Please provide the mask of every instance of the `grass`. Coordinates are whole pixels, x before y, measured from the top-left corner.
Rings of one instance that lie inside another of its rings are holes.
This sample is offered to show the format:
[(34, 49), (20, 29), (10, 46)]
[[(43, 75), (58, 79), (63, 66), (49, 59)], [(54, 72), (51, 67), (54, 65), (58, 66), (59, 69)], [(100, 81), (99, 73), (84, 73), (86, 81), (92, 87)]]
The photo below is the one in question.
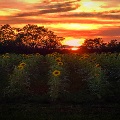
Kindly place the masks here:
[(0, 120), (21, 120), (119, 120), (120, 118), (120, 113), (119, 111), (120, 105), (116, 103), (108, 104), (64, 104), (50, 104), (32, 103), (4, 103), (0, 104)]

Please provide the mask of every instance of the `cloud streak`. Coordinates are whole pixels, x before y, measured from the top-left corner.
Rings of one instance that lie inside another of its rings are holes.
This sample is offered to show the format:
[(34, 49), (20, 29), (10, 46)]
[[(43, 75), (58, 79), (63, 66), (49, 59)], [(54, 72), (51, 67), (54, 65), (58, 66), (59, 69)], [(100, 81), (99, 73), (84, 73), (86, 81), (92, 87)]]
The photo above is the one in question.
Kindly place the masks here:
[(94, 12), (83, 12), (75, 13), (63, 14), (59, 16), (63, 17), (79, 17), (84, 18), (82, 17), (87, 18), (97, 18), (110, 19), (120, 19), (120, 10), (111, 10), (111, 11), (97, 12), (92, 13)]
[(79, 4), (75, 3), (79, 0), (75, 1), (65, 2), (50, 4), (46, 5), (46, 4), (34, 6), (33, 9), (37, 12), (27, 12), (19, 13), (16, 15), (14, 16), (18, 17), (33, 16), (44, 14), (55, 13), (67, 12), (77, 9), (79, 6)]
[(28, 6), (28, 4), (23, 3), (25, 2), (20, 2), (16, 0), (0, 0), (0, 9), (9, 9), (7, 8), (11, 9), (15, 8), (13, 9), (21, 9), (22, 10), (27, 8)]
[(85, 39), (100, 37), (104, 39), (105, 39), (106, 42), (110, 41), (108, 40), (115, 39), (120, 40), (120, 33), (119, 35), (120, 31), (120, 26), (118, 27), (109, 27), (111, 28), (107, 27), (104, 27), (100, 29), (96, 30), (71, 30), (57, 29), (53, 29), (55, 32), (56, 33), (59, 35), (61, 35), (62, 34), (64, 38), (67, 34), (68, 35), (71, 36), (69, 37), (80, 38), (87, 38)]
[[(15, 26), (17, 25), (22, 27), (22, 25), (29, 24), (36, 24), (40, 26), (44, 26), (52, 30), (57, 34), (60, 36), (67, 37), (71, 37), (78, 38), (82, 37), (86, 38), (97, 37), (112, 38), (110, 39), (118, 38), (120, 41), (120, 5), (119, 0), (88, 0), (89, 4), (87, 4), (87, 0), (39, 0), (34, 0), (34, 2), (30, 2), (29, 0), (0, 0), (0, 24), (12, 24), (10, 25)], [(95, 6), (95, 10), (94, 8), (91, 9), (91, 5), (93, 6), (97, 4), (98, 8)], [(97, 3), (97, 2), (100, 3), (100, 7)], [(86, 8), (87, 9), (83, 9), (81, 8)], [(86, 6), (89, 5), (88, 7)]]

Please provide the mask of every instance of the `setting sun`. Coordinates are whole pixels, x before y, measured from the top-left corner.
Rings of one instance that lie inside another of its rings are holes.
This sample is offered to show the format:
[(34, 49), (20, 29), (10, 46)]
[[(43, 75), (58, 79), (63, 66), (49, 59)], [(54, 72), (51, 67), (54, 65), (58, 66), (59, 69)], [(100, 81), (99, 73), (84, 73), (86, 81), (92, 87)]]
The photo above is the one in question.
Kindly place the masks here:
[(2, 26), (6, 24), (8, 24), (12, 27), (16, 27), (16, 26), (21, 29), (22, 28), (28, 24), (35, 25), (39, 26), (39, 27), (43, 26), (49, 30), (54, 32), (58, 37), (62, 37), (66, 39), (60, 43), (63, 45), (77, 46), (81, 46), (84, 40), (81, 40), (81, 38), (89, 39), (96, 38), (101, 38), (106, 41), (104, 42), (109, 42), (112, 38), (112, 40), (116, 39), (116, 40), (120, 41), (120, 34), (119, 36), (120, 30), (120, 4), (119, 0), (110, 0), (112, 1), (106, 0), (0, 0), (0, 25)]
[(77, 50), (80, 49), (76, 47), (72, 47), (71, 50)]
[(85, 39), (84, 38), (78, 39), (71, 39), (69, 38), (63, 41), (62, 42), (63, 45), (76, 46), (81, 46), (83, 43)]

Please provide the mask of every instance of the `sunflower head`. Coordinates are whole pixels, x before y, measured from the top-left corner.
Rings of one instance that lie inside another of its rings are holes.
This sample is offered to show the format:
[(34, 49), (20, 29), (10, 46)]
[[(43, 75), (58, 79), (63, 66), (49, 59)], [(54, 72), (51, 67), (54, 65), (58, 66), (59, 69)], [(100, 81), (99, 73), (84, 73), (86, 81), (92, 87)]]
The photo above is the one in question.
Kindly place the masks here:
[(22, 54), (23, 57), (26, 57), (26, 54)]
[(28, 58), (32, 57), (29, 55), (24, 56), (27, 58)]
[(59, 76), (60, 75), (60, 71), (58, 70), (54, 70), (52, 74), (55, 76)]
[(56, 52), (51, 53), (55, 56), (59, 53)]
[(51, 56), (54, 57), (56, 56), (56, 53), (52, 53)]
[(89, 57), (89, 55), (88, 54), (84, 54), (81, 58), (81, 59), (85, 59)]
[(23, 62), (22, 63), (21, 62), (19, 66), (23, 66), (23, 67), (27, 64)]
[(17, 68), (20, 70), (21, 70), (25, 67), (20, 65), (19, 65)]
[(59, 66), (63, 65), (63, 62), (58, 62), (58, 65), (61, 65)]
[(80, 57), (79, 60), (85, 59), (84, 58), (84, 57)]
[(40, 54), (38, 53), (34, 54), (37, 56), (40, 56)]
[(5, 53), (5, 55), (9, 55), (9, 53)]
[(55, 59), (57, 62), (61, 62), (61, 57), (59, 57)]
[(96, 64), (95, 67), (100, 67), (100, 65), (98, 64)]
[(82, 55), (87, 58), (88, 57), (90, 56), (87, 54)]
[(3, 58), (9, 58), (11, 57), (7, 55), (3, 55)]
[(53, 55), (51, 54), (47, 54), (48, 57), (51, 57)]

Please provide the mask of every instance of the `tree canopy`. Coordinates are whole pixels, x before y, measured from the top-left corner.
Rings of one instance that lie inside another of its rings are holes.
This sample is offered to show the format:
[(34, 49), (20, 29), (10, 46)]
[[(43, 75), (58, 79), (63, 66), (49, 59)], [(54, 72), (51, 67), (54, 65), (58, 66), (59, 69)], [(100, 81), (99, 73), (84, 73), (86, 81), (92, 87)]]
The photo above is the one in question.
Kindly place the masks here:
[(22, 28), (16, 28), (12, 27), (8, 24), (1, 26), (0, 27), (0, 42), (3, 44), (7, 44), (11, 41), (14, 41), (16, 45), (22, 44), (26, 46), (32, 47), (33, 48), (37, 47), (38, 48), (56, 48), (61, 46), (61, 41), (65, 38), (61, 37), (58, 37), (58, 36), (54, 34), (54, 32), (49, 30), (43, 26), (32, 25), (30, 24), (26, 25)]

